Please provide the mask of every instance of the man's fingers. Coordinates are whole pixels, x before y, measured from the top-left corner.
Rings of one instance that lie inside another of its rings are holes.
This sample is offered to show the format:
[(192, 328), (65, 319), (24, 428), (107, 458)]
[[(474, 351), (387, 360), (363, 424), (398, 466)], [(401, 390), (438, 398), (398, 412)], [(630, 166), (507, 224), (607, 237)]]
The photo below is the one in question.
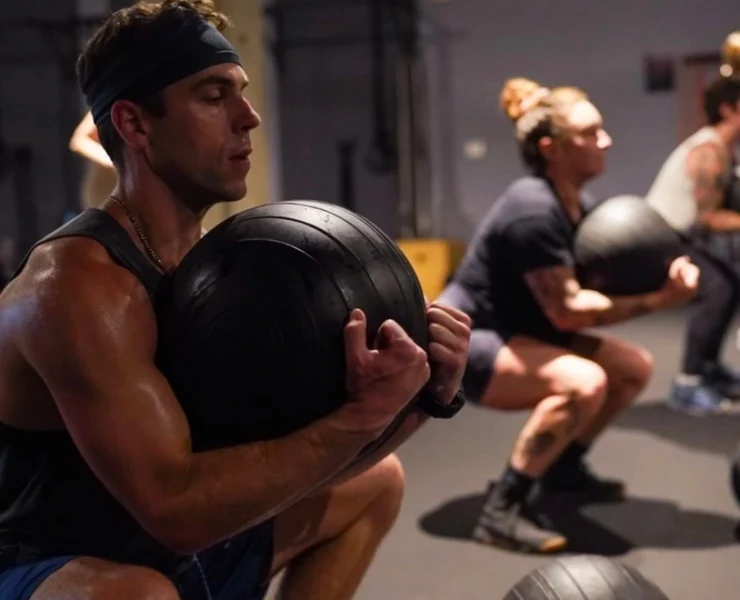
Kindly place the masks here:
[(458, 336), (465, 338), (469, 337), (470, 333), (470, 318), (464, 313), (458, 313), (463, 316), (458, 318), (458, 314), (448, 311), (436, 306), (434, 306), (427, 311), (427, 319), (430, 324), (438, 324), (449, 330)]
[(349, 320), (344, 330), (345, 348), (345, 353), (346, 359), (349, 364), (358, 364), (362, 361), (368, 350), (366, 342), (367, 328), (367, 323), (365, 315), (360, 309), (355, 309), (351, 311)]
[(386, 320), (380, 326), (376, 335), (376, 348), (382, 349), (391, 347), (393, 344), (410, 339), (406, 332), (403, 329), (395, 320)]
[(461, 323), (468, 327), (472, 327), (472, 321), (469, 315), (453, 306), (440, 302), (435, 301), (430, 304), (428, 312), (435, 311), (439, 311), (445, 313), (454, 319), (456, 322)]
[(370, 353), (370, 362), (368, 366), (373, 372), (378, 374), (395, 372), (407, 368), (415, 362), (420, 364), (426, 361), (426, 354), (397, 322), (392, 320), (386, 320), (377, 331), (374, 347), (374, 351)]
[(688, 256), (681, 256), (672, 261), (669, 270), (669, 275), (672, 280), (680, 276), (681, 271), (688, 265), (692, 263), (691, 262)]
[(458, 351), (452, 349), (442, 344), (436, 342), (432, 342), (429, 347), (429, 358), (434, 362), (443, 365), (447, 368), (456, 370), (464, 368), (466, 365), (466, 355)]
[(689, 287), (695, 287), (698, 283), (700, 273), (699, 269), (695, 268), (687, 268), (684, 273), (684, 278), (685, 284)]
[(430, 323), (429, 328), (430, 342), (435, 342), (451, 349), (461, 351), (465, 350), (467, 341), (467, 337), (456, 334), (446, 327), (437, 323)]

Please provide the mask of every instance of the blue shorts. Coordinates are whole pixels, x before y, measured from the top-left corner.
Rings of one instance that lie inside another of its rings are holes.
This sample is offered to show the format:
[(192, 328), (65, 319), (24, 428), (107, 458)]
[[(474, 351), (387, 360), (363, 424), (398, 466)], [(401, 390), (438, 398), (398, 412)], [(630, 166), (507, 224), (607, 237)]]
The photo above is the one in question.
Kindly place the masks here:
[[(175, 577), (170, 577), (180, 593), (181, 600), (262, 600), (266, 595), (269, 585), (269, 578), (273, 555), (273, 530), (272, 521), (268, 521), (235, 537), (228, 541), (207, 549), (193, 556), (190, 566)], [(79, 556), (62, 556), (9, 568), (0, 573), (0, 600), (28, 600), (45, 579)]]

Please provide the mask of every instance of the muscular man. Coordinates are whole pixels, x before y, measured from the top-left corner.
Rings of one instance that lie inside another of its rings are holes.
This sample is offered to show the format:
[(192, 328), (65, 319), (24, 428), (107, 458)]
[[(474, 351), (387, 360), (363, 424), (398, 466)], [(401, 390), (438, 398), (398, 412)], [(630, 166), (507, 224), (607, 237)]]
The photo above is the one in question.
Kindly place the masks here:
[[(334, 414), (285, 438), (200, 453), (192, 452), (187, 422), (171, 390), (154, 363), (157, 333), (152, 301), (158, 285), (200, 238), (202, 216), (213, 203), (243, 198), (251, 150), (250, 133), (261, 121), (243, 95), (248, 80), (235, 51), (220, 32), (228, 21), (205, 0), (169, 0), (144, 3), (115, 12), (94, 35), (78, 62), (78, 76), (105, 148), (119, 172), (118, 186), (100, 209), (90, 209), (33, 248), (0, 299), (0, 599), (70, 600), (262, 598), (272, 575), (285, 570), (282, 599), (331, 600), (351, 598), (399, 510), (403, 487), (402, 467), (391, 452), (430, 415), (449, 417), (461, 406), (459, 391), (469, 335), (467, 316), (435, 303), (428, 308), (431, 341), (427, 356), (394, 321), (382, 324), (375, 348), (366, 346), (366, 317), (354, 310), (345, 331), (349, 401)], [(425, 393), (392, 439), (359, 464), (354, 459), (423, 388)]]
[(643, 348), (608, 334), (588, 332), (587, 328), (623, 321), (685, 300), (693, 294), (697, 269), (681, 257), (671, 267), (671, 276), (661, 291), (641, 296), (612, 298), (580, 286), (574, 274), (573, 240), (577, 223), (594, 203), (583, 187), (604, 169), (606, 152), (611, 143), (598, 110), (581, 90), (569, 87), (550, 89), (519, 77), (506, 83), (502, 92), (502, 106), (515, 123), (520, 149), (531, 174), (517, 179), (494, 203), (469, 246), (468, 252), (441, 298), (470, 314), (473, 324), (465, 386), (468, 397), (487, 407), (500, 410), (533, 410), (518, 437), (496, 486), (490, 486), (473, 536), (480, 542), (531, 552), (554, 552), (566, 547), (567, 538), (542, 522), (531, 492), (536, 481), (547, 494), (618, 500), (625, 494), (623, 482), (596, 476), (583, 459), (591, 446), (619, 413), (632, 404), (652, 375), (652, 356)]
[(686, 238), (688, 253), (701, 270), (699, 291), (687, 322), (681, 371), (675, 379), (667, 401), (670, 407), (695, 415), (727, 413), (730, 405), (726, 398), (740, 397), (740, 375), (720, 361), (722, 346), (740, 300), (740, 282), (738, 278), (740, 255), (732, 252), (740, 237), (740, 214), (726, 208), (725, 204), (733, 172), (732, 147), (740, 138), (740, 78), (717, 77), (704, 91), (704, 108), (708, 123), (679, 145), (670, 155), (660, 170), (646, 197), (646, 201), (663, 215), (666, 220)]

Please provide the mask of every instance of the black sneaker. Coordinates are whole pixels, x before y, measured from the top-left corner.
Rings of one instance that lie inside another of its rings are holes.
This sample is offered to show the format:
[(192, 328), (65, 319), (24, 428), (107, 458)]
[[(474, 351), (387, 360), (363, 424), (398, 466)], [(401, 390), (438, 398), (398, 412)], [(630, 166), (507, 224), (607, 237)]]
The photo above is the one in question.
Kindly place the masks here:
[(577, 496), (585, 500), (594, 500), (611, 501), (624, 499), (626, 494), (626, 488), (623, 482), (615, 479), (603, 478), (594, 474), (585, 462), (581, 461), (578, 466), (568, 469), (558, 469), (545, 475), (540, 482), (541, 491), (551, 495), (558, 495)]
[(494, 492), (489, 487), (489, 493), (472, 534), (473, 539), (480, 543), (514, 551), (529, 553), (548, 554), (558, 552), (564, 549), (568, 543), (566, 537), (559, 533), (547, 529), (535, 513), (527, 507), (524, 502), (514, 503), (507, 506), (501, 506), (494, 496)]

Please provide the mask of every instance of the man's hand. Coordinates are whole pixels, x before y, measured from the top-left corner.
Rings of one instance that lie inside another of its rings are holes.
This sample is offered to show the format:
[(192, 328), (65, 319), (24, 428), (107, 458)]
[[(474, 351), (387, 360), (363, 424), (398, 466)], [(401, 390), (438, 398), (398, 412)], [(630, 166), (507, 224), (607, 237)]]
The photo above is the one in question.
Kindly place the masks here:
[(467, 362), (468, 356), (472, 322), (469, 316), (463, 312), (451, 306), (442, 303), (434, 302), (427, 304), (427, 313), (430, 341), (428, 353), (431, 373), (427, 387), (441, 402), (450, 403), (460, 389)]
[(372, 349), (366, 345), (367, 327), (366, 315), (358, 309), (352, 311), (349, 322), (345, 328), (345, 338), (348, 402), (337, 411), (332, 419), (341, 430), (377, 437), (387, 428), (410, 401), (415, 397), (428, 381), (430, 370), (426, 354), (395, 321), (387, 320), (379, 328)]
[(698, 267), (692, 263), (688, 257), (683, 256), (676, 259), (671, 263), (667, 280), (663, 287), (659, 292), (662, 307), (674, 306), (682, 304), (692, 299), (697, 293), (700, 275), (700, 271)]

